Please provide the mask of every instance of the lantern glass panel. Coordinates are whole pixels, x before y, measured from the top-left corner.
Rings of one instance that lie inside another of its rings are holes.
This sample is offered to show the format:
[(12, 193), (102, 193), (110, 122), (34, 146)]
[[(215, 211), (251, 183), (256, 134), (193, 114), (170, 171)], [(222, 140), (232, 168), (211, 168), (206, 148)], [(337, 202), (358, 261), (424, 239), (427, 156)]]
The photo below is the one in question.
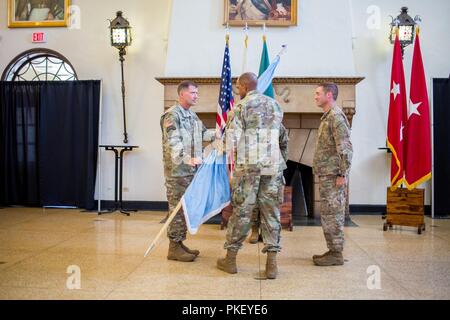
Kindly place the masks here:
[(117, 45), (126, 44), (127, 40), (127, 34), (126, 29), (118, 28), (120, 29), (113, 29), (112, 32), (112, 39), (113, 45)]
[(399, 29), (399, 40), (402, 41), (411, 42), (412, 40), (413, 30), (413, 26), (400, 26)]

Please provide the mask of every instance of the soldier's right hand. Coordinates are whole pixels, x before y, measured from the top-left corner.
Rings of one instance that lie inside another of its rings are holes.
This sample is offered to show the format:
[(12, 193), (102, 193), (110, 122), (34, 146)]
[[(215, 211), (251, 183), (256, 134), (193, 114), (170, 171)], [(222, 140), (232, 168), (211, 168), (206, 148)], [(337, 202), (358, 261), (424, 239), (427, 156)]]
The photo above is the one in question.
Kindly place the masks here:
[(189, 165), (193, 167), (198, 166), (196, 165), (201, 165), (202, 163), (202, 159), (198, 158), (191, 158), (189, 162)]

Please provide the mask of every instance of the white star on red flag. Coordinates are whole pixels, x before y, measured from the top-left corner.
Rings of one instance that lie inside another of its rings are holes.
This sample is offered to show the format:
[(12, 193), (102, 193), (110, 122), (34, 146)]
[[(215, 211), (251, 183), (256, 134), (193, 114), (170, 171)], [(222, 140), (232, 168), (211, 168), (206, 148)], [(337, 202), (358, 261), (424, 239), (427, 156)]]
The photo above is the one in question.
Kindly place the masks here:
[(391, 91), (391, 92), (394, 96), (394, 102), (398, 94), (400, 94), (400, 84), (396, 83), (395, 82), (394, 80), (393, 83), (393, 87)]
[(422, 103), (423, 102), (413, 103), (411, 99), (410, 101), (410, 105), (408, 113), (408, 119), (414, 114), (421, 116), (421, 115), (418, 110), (418, 108)]

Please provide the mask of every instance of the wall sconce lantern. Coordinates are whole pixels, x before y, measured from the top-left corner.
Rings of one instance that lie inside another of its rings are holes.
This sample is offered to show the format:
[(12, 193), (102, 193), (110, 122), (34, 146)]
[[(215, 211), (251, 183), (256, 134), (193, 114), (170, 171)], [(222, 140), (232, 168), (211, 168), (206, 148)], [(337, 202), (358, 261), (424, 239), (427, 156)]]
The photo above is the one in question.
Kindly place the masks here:
[(128, 144), (128, 137), (126, 127), (125, 97), (124, 67), (123, 66), (124, 59), (124, 55), (126, 55), (126, 48), (131, 45), (132, 40), (131, 31), (131, 27), (129, 23), (122, 15), (122, 11), (118, 11), (114, 20), (110, 21), (110, 27), (111, 45), (119, 50), (119, 59), (121, 63), (122, 89), (123, 118), (124, 132), (124, 138), (123, 142)]
[(399, 39), (402, 51), (402, 57), (403, 55), (405, 47), (413, 43), (414, 39), (416, 22), (421, 21), (419, 16), (416, 16), (414, 19), (408, 15), (408, 7), (402, 7), (401, 12), (395, 19), (391, 16), (392, 19), (390, 33), (390, 41), (392, 45), (395, 41), (396, 33), (397, 29), (399, 33)]

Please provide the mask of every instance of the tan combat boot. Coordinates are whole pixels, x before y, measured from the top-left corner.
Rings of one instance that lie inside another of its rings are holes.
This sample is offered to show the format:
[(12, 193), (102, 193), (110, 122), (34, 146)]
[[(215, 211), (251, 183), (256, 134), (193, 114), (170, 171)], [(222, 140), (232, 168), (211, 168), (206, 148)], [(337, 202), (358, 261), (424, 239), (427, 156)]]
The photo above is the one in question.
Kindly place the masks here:
[(319, 258), (313, 259), (315, 265), (320, 266), (328, 266), (343, 265), (344, 261), (343, 256), (341, 252), (332, 251), (327, 255), (325, 255)]
[(181, 243), (182, 242), (177, 242), (170, 240), (169, 247), (169, 249), (167, 259), (170, 260), (174, 260), (184, 262), (189, 262), (193, 261), (196, 257), (196, 256), (187, 252), (182, 248)]
[(225, 258), (219, 259), (217, 261), (217, 268), (228, 273), (233, 274), (237, 273), (237, 269), (236, 260), (237, 251), (233, 251), (229, 249), (228, 248), (227, 253)]
[(328, 251), (323, 254), (319, 255), (313, 255), (313, 260), (316, 259), (321, 258), (325, 256), (330, 254), (331, 252), (330, 250)]
[(258, 242), (259, 238), (259, 227), (257, 226), (252, 226), (252, 231), (251, 235), (249, 239), (249, 243), (254, 244), (256, 244)]
[(276, 279), (278, 272), (276, 258), (277, 252), (267, 252), (266, 271), (266, 275), (267, 279)]
[(184, 251), (188, 253), (196, 256), (197, 257), (200, 253), (200, 251), (198, 250), (193, 249), (189, 249), (188, 247), (183, 244), (183, 242), (180, 242), (180, 244)]

